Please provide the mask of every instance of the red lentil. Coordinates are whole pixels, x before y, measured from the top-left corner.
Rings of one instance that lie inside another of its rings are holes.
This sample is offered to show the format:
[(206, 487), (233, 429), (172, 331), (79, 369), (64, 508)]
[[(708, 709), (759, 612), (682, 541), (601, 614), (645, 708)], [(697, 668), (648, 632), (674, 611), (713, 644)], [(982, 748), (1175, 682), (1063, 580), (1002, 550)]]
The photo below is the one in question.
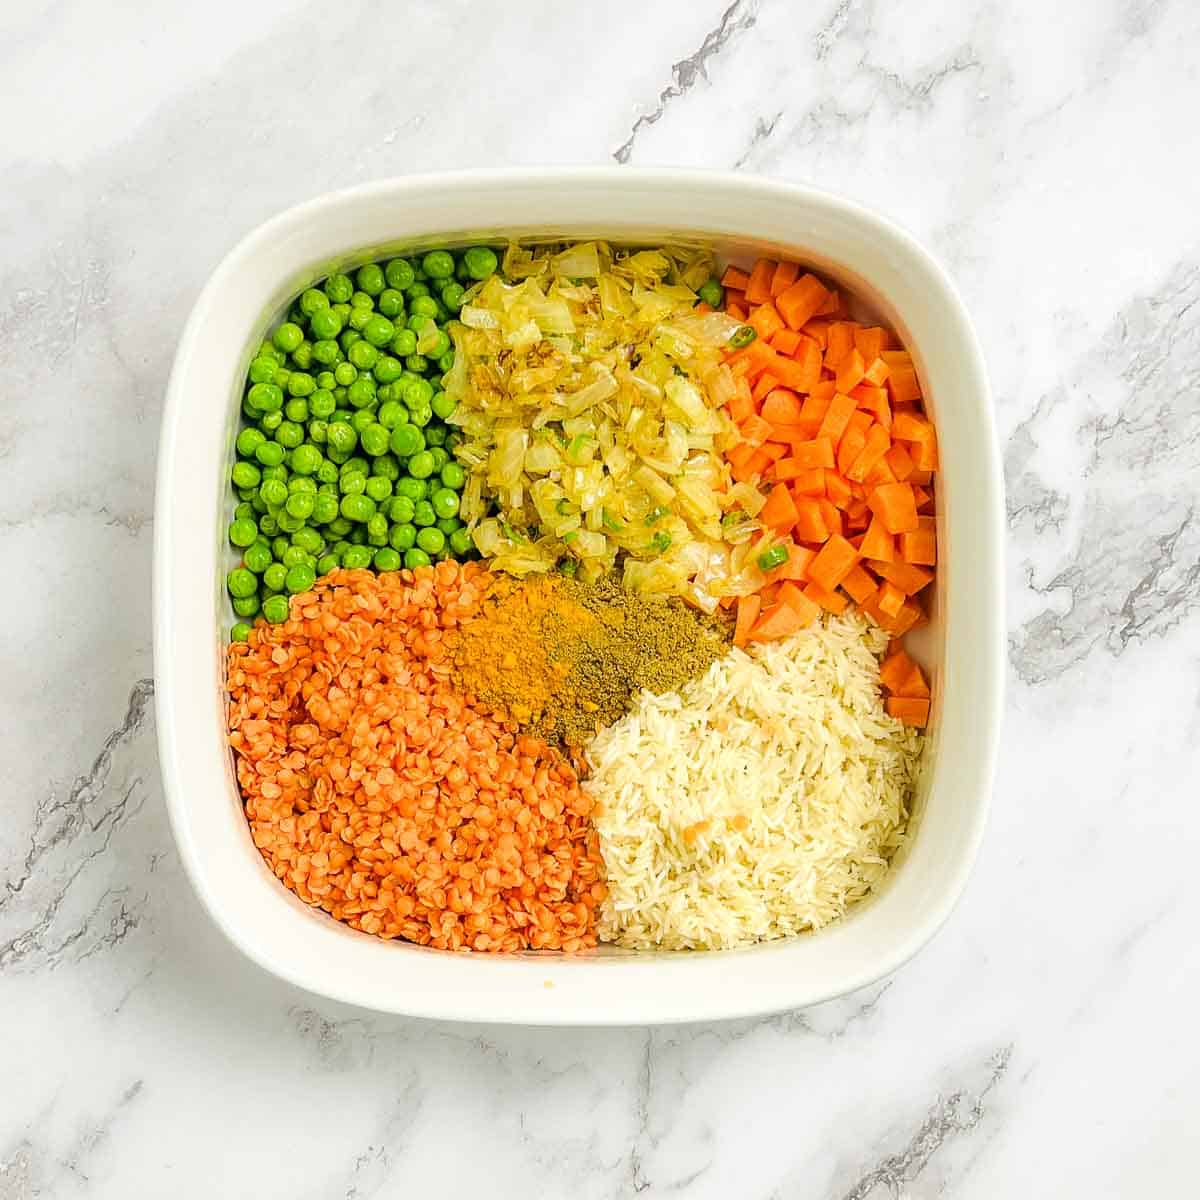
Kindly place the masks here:
[(440, 645), (445, 631), (474, 616), (492, 580), (479, 565), (442, 562), (435, 567), (377, 575), (367, 570), (335, 570), (292, 601), (289, 620), (277, 625), (257, 624), (246, 642), (229, 646), (229, 736), (252, 838), (275, 875), (301, 899), (368, 933), (453, 950), (584, 949), (595, 945), (596, 909), (607, 892), (588, 800), (570, 763), (544, 742), (468, 705), (450, 684)]

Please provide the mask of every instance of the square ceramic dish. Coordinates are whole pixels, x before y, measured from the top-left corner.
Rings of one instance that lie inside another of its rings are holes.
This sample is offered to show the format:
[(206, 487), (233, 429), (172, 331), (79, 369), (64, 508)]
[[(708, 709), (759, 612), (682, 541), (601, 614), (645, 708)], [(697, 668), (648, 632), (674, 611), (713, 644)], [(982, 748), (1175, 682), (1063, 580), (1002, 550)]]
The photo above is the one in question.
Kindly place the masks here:
[[(910, 236), (855, 204), (812, 190), (744, 176), (683, 171), (587, 168), (496, 171), (402, 178), (324, 196), (274, 217), (243, 240), (217, 268), (195, 305), (176, 355), (162, 426), (156, 500), (154, 604), (158, 734), (166, 797), (181, 857), (203, 904), (235, 945), (264, 968), (310, 991), (378, 1010), (449, 1019), (538, 1024), (642, 1024), (733, 1017), (813, 1004), (867, 984), (905, 963), (942, 925), (963, 888), (982, 836), (990, 793), (1002, 694), (1002, 512), (1001, 479), (984, 367), (968, 317), (944, 272)], [(912, 839), (878, 894), (827, 931), (749, 949), (716, 953), (602, 953), (586, 956), (456, 954), (372, 939), (302, 904), (270, 874), (249, 836), (224, 735), (223, 651), (230, 619), (222, 578), (232, 561), (224, 535), (234, 502), (227, 485), (244, 376), (252, 347), (294, 294), (332, 270), (434, 245), (510, 238), (603, 238), (650, 245), (671, 238), (709, 240), (723, 258), (746, 262), (759, 253), (793, 257), (832, 278), (876, 309), (912, 350), (938, 430), (943, 468), (937, 493), (940, 561), (933, 619), (917, 648), (932, 673), (935, 702)]]

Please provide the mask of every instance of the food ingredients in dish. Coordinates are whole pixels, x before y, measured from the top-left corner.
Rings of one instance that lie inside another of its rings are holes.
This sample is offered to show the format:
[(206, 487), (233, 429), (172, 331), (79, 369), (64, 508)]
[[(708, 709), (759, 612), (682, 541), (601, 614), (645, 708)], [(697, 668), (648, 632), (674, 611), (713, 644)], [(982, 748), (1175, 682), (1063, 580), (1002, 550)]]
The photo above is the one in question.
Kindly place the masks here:
[(433, 568), (383, 574), (335, 569), (305, 595), (292, 598), (289, 618), (277, 625), (259, 623), (244, 643), (229, 647), (230, 737), (251, 834), (273, 872), (303, 900), (366, 932), (452, 950), (583, 949), (595, 943), (595, 909), (605, 893), (590, 807), (572, 767), (543, 741), (523, 735), (468, 706), (432, 665), (445, 630), (475, 615), (483, 596), (481, 568), (444, 561)]
[(723, 615), (708, 616), (675, 598), (647, 596), (627, 591), (611, 576), (593, 584), (556, 573), (519, 580), (496, 578), (476, 617), (447, 632), (442, 644), (453, 682), (466, 694), (538, 735), (576, 748), (628, 710), (638, 692), (667, 693), (703, 673), (728, 647), (732, 628)]
[(632, 712), (596, 737), (587, 751), (594, 771), (584, 788), (593, 798), (610, 893), (600, 917), (600, 938), (629, 948), (723, 949), (820, 928), (841, 916), (880, 882), (903, 839), (921, 736), (886, 714), (879, 692), (878, 659), (887, 644), (886, 634), (854, 613), (822, 620), (784, 640), (732, 652), (675, 695), (643, 695)]
[(583, 579), (594, 580), (617, 565), (628, 589), (658, 594), (684, 594), (711, 610), (718, 600), (706, 583), (725, 566), (721, 519), (729, 502), (721, 453), (737, 436), (723, 405), (733, 394), (733, 375), (721, 358), (737, 322), (698, 303), (698, 288), (716, 286), (711, 253), (693, 249), (616, 250), (594, 241), (561, 249), (509, 247), (500, 273), (468, 295), (454, 327), (455, 363), (445, 380), (446, 395), (456, 406), (451, 420), (464, 434), (456, 455), (470, 473), (461, 514), (473, 526), (474, 543), (495, 569), (521, 576), (570, 560)]
[(466, 473), (452, 455), (459, 436), (444, 423), (454, 406), (440, 385), (455, 356), (443, 327), (460, 307), (465, 290), (496, 269), (496, 254), (484, 246), (458, 252), (436, 249), (419, 258), (365, 264), (352, 275), (337, 273), (303, 292), (257, 351), (248, 369), (231, 483), (239, 501), (227, 536), (242, 558), (226, 581), (239, 622), (232, 638), (243, 642), (250, 631), (246, 621), (260, 614), (272, 623), (288, 619), (287, 597), (310, 589), (315, 579), (338, 567), (394, 570), (473, 553), (459, 510)]

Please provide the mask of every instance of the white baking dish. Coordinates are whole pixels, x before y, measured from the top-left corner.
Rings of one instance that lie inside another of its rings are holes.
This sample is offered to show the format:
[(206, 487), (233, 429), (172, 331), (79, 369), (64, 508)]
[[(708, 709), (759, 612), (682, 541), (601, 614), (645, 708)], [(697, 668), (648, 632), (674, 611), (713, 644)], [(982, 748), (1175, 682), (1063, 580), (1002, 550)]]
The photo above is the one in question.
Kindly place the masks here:
[[(671, 170), (555, 168), (406, 177), (332, 194), (286, 211), (247, 236), (218, 267), (194, 306), (177, 353), (163, 417), (156, 501), (154, 604), (158, 734), (166, 798), (181, 857), (204, 906), (237, 947), (269, 971), (311, 991), (370, 1008), (447, 1019), (542, 1024), (613, 1024), (675, 1022), (738, 1016), (812, 1004), (872, 982), (901, 965), (934, 935), (961, 893), (985, 827), (1002, 696), (1002, 483), (985, 372), (969, 319), (944, 272), (912, 238), (871, 212), (825, 193), (744, 176)], [(943, 467), (937, 492), (940, 560), (934, 618), (918, 645), (933, 676), (935, 704), (913, 839), (879, 894), (840, 923), (816, 935), (727, 953), (604, 953), (580, 958), (454, 954), (375, 940), (303, 905), (271, 875), (249, 837), (224, 736), (223, 656), (230, 616), (222, 578), (233, 560), (224, 536), (234, 502), (227, 484), (242, 385), (251, 348), (291, 296), (330, 270), (436, 243), (511, 237), (583, 236), (653, 244), (669, 237), (704, 238), (742, 262), (761, 252), (798, 258), (858, 293), (898, 330), (915, 355), (939, 434)]]

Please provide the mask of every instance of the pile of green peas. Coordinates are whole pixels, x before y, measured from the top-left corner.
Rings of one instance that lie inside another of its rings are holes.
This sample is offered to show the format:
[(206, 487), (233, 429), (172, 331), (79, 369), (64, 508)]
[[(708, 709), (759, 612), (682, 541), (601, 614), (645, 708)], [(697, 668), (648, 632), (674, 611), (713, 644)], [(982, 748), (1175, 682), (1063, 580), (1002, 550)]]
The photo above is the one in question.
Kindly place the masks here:
[(255, 616), (277, 624), (289, 616), (288, 596), (309, 590), (319, 577), (338, 567), (386, 571), (472, 556), (474, 545), (458, 514), (466, 473), (453, 457), (461, 437), (446, 421), (455, 407), (440, 385), (453, 363), (453, 348), (443, 325), (459, 311), (468, 288), (492, 275), (499, 266), (496, 253), (484, 245), (457, 251), (434, 249), (417, 260), (402, 258), (365, 264), (351, 276), (337, 273), (303, 292), (250, 362), (231, 481), (238, 503), (227, 536), (243, 557), (225, 580), (238, 618), (230, 636), (244, 642)]

